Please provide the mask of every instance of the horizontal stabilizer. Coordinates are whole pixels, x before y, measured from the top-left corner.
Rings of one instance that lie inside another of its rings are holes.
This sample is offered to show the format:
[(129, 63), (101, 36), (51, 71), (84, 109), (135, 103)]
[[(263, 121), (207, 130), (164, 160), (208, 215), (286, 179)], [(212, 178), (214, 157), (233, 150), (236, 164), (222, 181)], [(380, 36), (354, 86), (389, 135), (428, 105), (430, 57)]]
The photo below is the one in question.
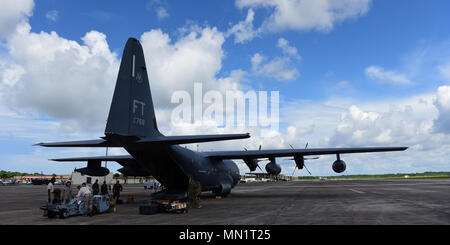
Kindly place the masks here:
[(133, 159), (134, 158), (130, 155), (118, 155), (114, 156), (103, 156), (85, 157), (67, 158), (53, 159), (49, 159), (53, 161), (64, 162), (70, 162), (89, 161), (93, 160), (102, 161), (121, 161)]
[(38, 146), (53, 147), (121, 147), (121, 145), (118, 145), (103, 139), (99, 139), (95, 140), (88, 140), (76, 141), (58, 142), (44, 143), (40, 143), (34, 144)]
[(180, 136), (159, 136), (146, 138), (141, 140), (137, 141), (138, 144), (146, 143), (151, 144), (166, 144), (170, 145), (179, 144), (187, 144), (192, 143), (209, 142), (216, 141), (231, 140), (248, 138), (251, 136), (247, 133), (248, 134), (230, 134), (208, 135), (202, 135)]

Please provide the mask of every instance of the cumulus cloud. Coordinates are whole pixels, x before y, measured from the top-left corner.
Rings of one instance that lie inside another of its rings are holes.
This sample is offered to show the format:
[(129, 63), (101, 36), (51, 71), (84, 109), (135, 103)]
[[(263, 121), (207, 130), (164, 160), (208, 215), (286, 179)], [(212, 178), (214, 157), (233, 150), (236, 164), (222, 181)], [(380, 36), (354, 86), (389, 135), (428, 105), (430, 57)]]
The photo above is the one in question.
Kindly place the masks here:
[(243, 21), (241, 21), (233, 26), (227, 31), (226, 36), (235, 35), (235, 40), (234, 38), (235, 43), (244, 43), (253, 39), (260, 33), (260, 30), (255, 30), (253, 25), (254, 17), (254, 12), (252, 8), (251, 7), (248, 11), (246, 19)]
[(438, 88), (436, 99), (434, 102), (434, 104), (438, 110), (439, 114), (438, 118), (434, 120), (434, 131), (440, 133), (450, 134), (450, 86), (442, 86)]
[[(223, 45), (227, 36), (213, 27), (190, 26), (176, 38), (158, 29), (145, 32), (140, 38), (144, 49), (153, 97), (156, 105), (158, 123), (166, 135), (251, 132), (252, 138), (245, 140), (200, 144), (200, 150), (251, 149), (285, 148), (290, 144), (302, 149), (307, 141), (311, 147), (386, 145), (409, 145), (408, 154), (395, 154), (371, 155), (380, 165), (367, 164), (368, 155), (348, 155), (350, 173), (373, 172), (383, 168), (390, 172), (394, 163), (401, 162), (401, 169), (428, 169), (422, 166), (416, 167), (411, 165), (412, 159), (442, 163), (449, 157), (448, 147), (449, 135), (436, 132), (448, 132), (448, 97), (449, 89), (445, 86), (437, 91), (432, 100), (399, 103), (391, 103), (402, 105), (385, 109), (355, 101), (355, 105), (342, 108), (336, 103), (295, 101), (283, 106), (280, 120), (287, 125), (285, 129), (269, 131), (262, 135), (259, 128), (222, 128), (213, 121), (208, 121), (174, 125), (170, 124), (170, 98), (173, 92), (180, 89), (192, 92), (194, 82), (202, 82), (204, 90), (212, 89), (222, 91), (238, 89), (248, 72), (238, 69), (223, 77), (216, 75), (221, 71), (224, 54)], [(26, 20), (31, 13), (32, 7), (28, 12), (24, 10), (9, 29), (6, 41), (9, 56), (0, 59), (0, 93), (5, 111), (0, 108), (0, 125), (13, 133), (2, 133), (3, 137), (29, 138), (41, 140), (60, 140), (61, 133), (65, 136), (78, 132), (76, 139), (100, 136), (104, 126), (117, 74), (119, 62), (118, 55), (110, 50), (106, 37), (102, 32), (90, 31), (78, 42), (60, 36), (55, 32), (33, 32)], [(273, 71), (272, 76), (281, 80), (288, 80), (299, 76), (299, 72), (293, 65), (300, 56), (296, 47), (281, 37), (276, 45), (284, 55), (279, 57), (266, 57), (259, 52), (252, 56), (252, 70), (256, 75), (271, 76), (263, 70)], [(43, 150), (39, 148), (31, 155), (15, 157), (7, 160), (25, 165), (33, 159), (39, 159), (39, 166), (45, 165), (48, 158), (83, 154), (90, 155), (104, 154), (104, 148), (97, 152), (85, 150)], [(273, 9), (272, 17), (266, 20), (267, 29), (272, 20), (274, 27), (284, 18), (275, 16), (283, 1), (255, 1), (237, 1), (244, 3), (243, 7), (250, 8), (242, 28), (236, 28), (236, 33), (253, 30), (254, 8), (264, 7)], [(350, 17), (351, 8), (339, 10), (329, 7), (328, 14), (346, 13), (340, 19), (334, 15), (329, 25), (316, 24), (301, 28), (285, 24), (284, 28), (299, 30), (329, 30), (337, 23)], [(334, 156), (324, 157), (313, 165), (307, 165), (314, 174), (331, 174), (330, 164)], [(292, 1), (285, 4), (314, 4), (325, 3), (335, 6), (341, 4), (328, 1)], [(371, 75), (376, 79), (390, 77), (390, 73), (381, 69)], [(291, 173), (294, 164), (283, 164), (284, 173)], [(247, 167), (240, 161), (239, 166), (242, 172), (248, 172)], [(364, 14), (360, 7), (359, 13), (355, 9), (353, 18)], [(339, 84), (344, 87), (349, 84), (344, 81)], [(189, 145), (194, 151), (197, 145)], [(350, 6), (353, 1), (344, 1)]]
[(141, 36), (141, 40), (147, 64), (150, 83), (152, 90), (155, 103), (159, 106), (171, 106), (170, 98), (173, 92), (180, 90), (186, 91), (193, 95), (194, 83), (202, 83), (203, 90), (218, 90), (223, 92), (229, 89), (235, 90), (238, 86), (240, 77), (235, 73), (231, 72), (232, 77), (216, 77), (222, 66), (222, 61), (224, 57), (224, 52), (222, 46), (225, 40), (223, 33), (219, 31), (214, 27), (197, 28), (193, 27), (181, 37), (173, 42), (168, 34), (164, 33), (159, 29), (146, 32)]
[(413, 83), (406, 77), (406, 75), (398, 73), (395, 71), (388, 71), (383, 69), (383, 68), (376, 66), (370, 66), (365, 69), (365, 75), (371, 79), (376, 80), (383, 83), (402, 84), (409, 84)]
[(408, 106), (401, 108), (391, 107), (389, 111), (380, 113), (368, 111), (364, 111), (357, 106), (354, 105), (349, 108), (347, 112), (342, 115), (341, 121), (337, 126), (335, 135), (330, 140), (330, 145), (337, 145), (341, 146), (346, 145), (369, 145), (416, 144), (425, 138), (429, 133), (431, 126), (430, 121), (424, 121), (406, 120), (412, 117), (413, 111), (412, 107)]
[(371, 146), (397, 146), (401, 145), (408, 146), (414, 151), (430, 151), (450, 144), (448, 135), (439, 133), (449, 133), (450, 97), (450, 86), (442, 86), (435, 93), (419, 95), (406, 99), (402, 99), (368, 104), (360, 103), (356, 105), (349, 106), (347, 110), (341, 114), (341, 118), (335, 127), (335, 132), (328, 142), (330, 146), (360, 146), (364, 145)]
[(20, 23), (27, 20), (31, 16), (34, 5), (34, 0), (4, 0), (1, 2), (0, 15), (0, 40), (15, 30), (16, 26)]
[[(31, 26), (27, 23), (22, 23), (13, 34), (8, 37), (7, 42), (10, 57), (0, 69), (2, 69), (0, 91), (3, 102), (10, 106), (24, 110), (34, 110), (54, 118), (76, 122), (73, 126), (89, 128), (98, 130), (104, 127), (108, 105), (112, 94), (119, 64), (116, 53), (110, 51), (105, 35), (96, 31), (89, 32), (82, 38), (83, 44), (61, 37), (55, 32), (48, 33), (44, 32), (38, 33), (30, 32)], [(68, 122), (65, 126), (72, 125)]]
[[(22, 112), (31, 111), (38, 115), (43, 115), (63, 122), (60, 130), (68, 133), (88, 130), (97, 131), (103, 130), (114, 88), (120, 61), (117, 54), (111, 51), (104, 34), (96, 31), (90, 31), (82, 39), (82, 43), (66, 39), (53, 32), (31, 33), (31, 26), (25, 22), (18, 26), (15, 32), (8, 37), (6, 42), (10, 57), (0, 60), (0, 94), (3, 103)], [(156, 107), (161, 109), (157, 115), (161, 115), (161, 124), (170, 123), (170, 117), (165, 116), (165, 112), (175, 107), (171, 102), (172, 93), (181, 89), (193, 95), (194, 83), (202, 83), (204, 92), (211, 90), (225, 91), (238, 89), (240, 81), (245, 76), (246, 72), (239, 70), (230, 71), (229, 76), (221, 77), (216, 76), (222, 67), (224, 35), (215, 28), (195, 26), (191, 28), (180, 37), (172, 41), (169, 35), (159, 30), (152, 30), (141, 35), (141, 39), (147, 64), (150, 83)], [(171, 129), (169, 124), (166, 128)]]
[(369, 11), (371, 0), (343, 0), (339, 1), (329, 0), (236, 0), (236, 6), (241, 9), (244, 8), (264, 8), (272, 11), (269, 17), (265, 19), (261, 28), (274, 32), (289, 30), (300, 30), (305, 31), (310, 30), (329, 31), (333, 28), (335, 24), (346, 20), (359, 17), (364, 15)]

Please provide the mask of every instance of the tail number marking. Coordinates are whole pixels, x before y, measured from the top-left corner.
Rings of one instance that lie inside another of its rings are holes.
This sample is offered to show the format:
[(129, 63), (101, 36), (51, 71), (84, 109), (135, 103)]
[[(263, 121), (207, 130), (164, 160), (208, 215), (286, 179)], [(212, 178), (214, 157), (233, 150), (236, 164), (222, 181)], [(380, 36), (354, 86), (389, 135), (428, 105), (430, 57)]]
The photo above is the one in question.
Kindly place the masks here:
[[(139, 117), (140, 116), (144, 117), (144, 108), (146, 104), (144, 102), (134, 99), (133, 102), (133, 114), (134, 114), (137, 116), (133, 117), (133, 124), (137, 124), (141, 126), (143, 126), (145, 125), (145, 121), (144, 119)], [(136, 115), (139, 110), (140, 108), (140, 115)]]

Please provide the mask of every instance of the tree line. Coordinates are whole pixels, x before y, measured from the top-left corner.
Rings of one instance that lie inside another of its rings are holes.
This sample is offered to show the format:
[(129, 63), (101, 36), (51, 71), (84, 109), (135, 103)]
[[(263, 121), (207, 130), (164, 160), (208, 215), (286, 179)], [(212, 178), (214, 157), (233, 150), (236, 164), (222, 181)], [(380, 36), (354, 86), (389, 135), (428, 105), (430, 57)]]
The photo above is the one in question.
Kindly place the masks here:
[(14, 177), (15, 176), (39, 176), (42, 174), (40, 173), (29, 173), (15, 172), (0, 170), (0, 179), (9, 179)]

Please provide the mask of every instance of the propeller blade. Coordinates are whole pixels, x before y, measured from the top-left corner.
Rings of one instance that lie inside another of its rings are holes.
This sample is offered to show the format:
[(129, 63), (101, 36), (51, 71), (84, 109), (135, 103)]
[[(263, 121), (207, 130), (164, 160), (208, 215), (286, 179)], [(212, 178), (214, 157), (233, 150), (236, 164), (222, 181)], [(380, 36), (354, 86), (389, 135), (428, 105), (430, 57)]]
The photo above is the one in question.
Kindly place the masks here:
[(263, 171), (259, 165), (257, 163), (257, 167), (262, 171)]
[(283, 161), (285, 161), (296, 160), (293, 158), (289, 158), (291, 159), (283, 159)]
[(260, 145), (259, 148), (260, 151), (261, 149), (262, 145)]
[(304, 167), (311, 176), (312, 174), (311, 173), (307, 168), (305, 164), (304, 163)]
[(296, 165), (293, 171), (292, 176), (294, 176), (294, 173), (297, 167)]
[(308, 146), (308, 142), (307, 141), (305, 148), (306, 150)]
[(315, 160), (320, 158), (318, 157), (314, 157), (310, 158), (304, 158), (304, 160)]

